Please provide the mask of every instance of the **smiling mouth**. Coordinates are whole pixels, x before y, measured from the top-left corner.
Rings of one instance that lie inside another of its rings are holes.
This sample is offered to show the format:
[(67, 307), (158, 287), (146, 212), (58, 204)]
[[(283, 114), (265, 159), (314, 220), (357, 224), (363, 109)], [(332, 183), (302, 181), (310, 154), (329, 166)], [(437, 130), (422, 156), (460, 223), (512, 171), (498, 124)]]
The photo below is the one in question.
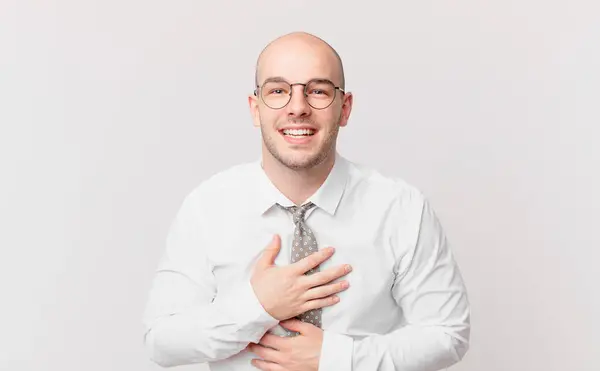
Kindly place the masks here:
[(301, 138), (313, 136), (316, 132), (316, 130), (312, 129), (283, 129), (279, 131), (282, 135), (287, 136), (293, 138)]

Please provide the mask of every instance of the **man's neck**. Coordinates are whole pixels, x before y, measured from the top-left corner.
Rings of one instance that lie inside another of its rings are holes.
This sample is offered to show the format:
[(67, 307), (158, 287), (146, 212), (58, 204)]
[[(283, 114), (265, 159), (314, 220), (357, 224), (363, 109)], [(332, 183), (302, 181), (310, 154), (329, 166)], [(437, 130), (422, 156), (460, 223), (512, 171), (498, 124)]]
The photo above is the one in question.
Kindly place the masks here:
[(335, 162), (335, 150), (333, 150), (322, 163), (309, 169), (301, 170), (290, 169), (282, 164), (269, 153), (263, 153), (262, 162), (263, 169), (267, 176), (278, 190), (296, 205), (301, 205), (320, 188), (327, 178)]

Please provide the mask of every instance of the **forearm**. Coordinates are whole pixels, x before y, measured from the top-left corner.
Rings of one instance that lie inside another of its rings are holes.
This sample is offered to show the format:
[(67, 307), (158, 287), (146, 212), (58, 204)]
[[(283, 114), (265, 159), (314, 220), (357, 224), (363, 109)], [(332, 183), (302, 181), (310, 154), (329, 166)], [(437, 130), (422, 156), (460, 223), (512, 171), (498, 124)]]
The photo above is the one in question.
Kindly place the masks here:
[(436, 371), (450, 366), (461, 360), (468, 348), (468, 326), (452, 328), (440, 326), (416, 326), (410, 325), (385, 335), (373, 335), (360, 339), (354, 340), (348, 336), (325, 331), (321, 363), (319, 371), (360, 371), (364, 370), (391, 371)]
[[(255, 297), (251, 287), (249, 283), (240, 285), (235, 293), (221, 295), (217, 296), (213, 302), (205, 304), (197, 304), (181, 310), (164, 312), (147, 317), (146, 332), (144, 343), (152, 361), (165, 367), (214, 361), (225, 359), (240, 352), (251, 342), (258, 342), (265, 333), (279, 322), (270, 316), (262, 307)], [(149, 312), (159, 306), (151, 304)]]

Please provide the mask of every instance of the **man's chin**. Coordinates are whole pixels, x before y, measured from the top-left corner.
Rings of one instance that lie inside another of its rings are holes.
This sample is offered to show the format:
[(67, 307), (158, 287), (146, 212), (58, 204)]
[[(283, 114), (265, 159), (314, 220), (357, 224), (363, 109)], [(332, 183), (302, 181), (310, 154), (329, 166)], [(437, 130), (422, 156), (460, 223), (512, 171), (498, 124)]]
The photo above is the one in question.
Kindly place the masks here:
[(278, 158), (280, 163), (289, 168), (295, 170), (307, 170), (313, 168), (318, 165), (323, 161), (324, 157), (318, 153), (316, 154), (308, 154), (300, 156), (281, 156)]

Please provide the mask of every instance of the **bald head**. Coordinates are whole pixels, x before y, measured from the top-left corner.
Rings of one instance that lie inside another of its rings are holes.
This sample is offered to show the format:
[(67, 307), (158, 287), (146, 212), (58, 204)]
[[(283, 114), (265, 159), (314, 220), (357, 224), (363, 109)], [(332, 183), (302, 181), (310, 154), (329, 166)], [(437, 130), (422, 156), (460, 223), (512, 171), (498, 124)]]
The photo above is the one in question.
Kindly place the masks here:
[(266, 71), (271, 71), (276, 68), (278, 62), (284, 62), (284, 58), (288, 57), (292, 59), (295, 54), (305, 58), (309, 58), (315, 63), (320, 63), (328, 66), (335, 77), (334, 83), (338, 84), (343, 90), (345, 87), (345, 80), (342, 59), (333, 47), (323, 40), (311, 34), (303, 32), (294, 32), (282, 36), (269, 43), (261, 52), (257, 60), (255, 74), (255, 84), (259, 85)]

